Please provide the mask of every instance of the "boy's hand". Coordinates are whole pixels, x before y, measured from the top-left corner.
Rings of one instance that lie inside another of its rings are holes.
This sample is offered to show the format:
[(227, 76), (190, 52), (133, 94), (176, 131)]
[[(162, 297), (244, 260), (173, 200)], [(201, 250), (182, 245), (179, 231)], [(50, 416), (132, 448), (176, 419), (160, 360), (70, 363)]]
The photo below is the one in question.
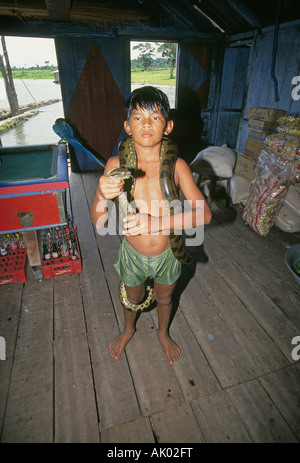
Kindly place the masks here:
[(116, 197), (122, 192), (124, 184), (124, 180), (118, 179), (113, 178), (106, 175), (102, 175), (100, 178), (98, 188), (98, 196), (100, 200), (107, 199), (112, 199)]
[(152, 216), (148, 214), (144, 213), (136, 213), (138, 214), (133, 214), (126, 216), (123, 220), (123, 225), (124, 229), (123, 234), (130, 236), (133, 236), (149, 234), (155, 234), (159, 232), (160, 217)]

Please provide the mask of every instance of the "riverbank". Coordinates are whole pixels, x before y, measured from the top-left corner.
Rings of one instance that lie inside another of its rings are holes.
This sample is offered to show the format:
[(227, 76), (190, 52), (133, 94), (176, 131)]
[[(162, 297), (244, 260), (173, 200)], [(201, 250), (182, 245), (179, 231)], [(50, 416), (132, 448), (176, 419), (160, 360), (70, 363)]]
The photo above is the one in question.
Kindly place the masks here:
[(5, 132), (19, 123), (27, 120), (31, 117), (39, 113), (38, 108), (56, 103), (62, 100), (59, 99), (53, 99), (49, 100), (30, 103), (25, 105), (20, 105), (20, 113), (14, 116), (9, 108), (1, 109), (0, 112), (0, 134)]

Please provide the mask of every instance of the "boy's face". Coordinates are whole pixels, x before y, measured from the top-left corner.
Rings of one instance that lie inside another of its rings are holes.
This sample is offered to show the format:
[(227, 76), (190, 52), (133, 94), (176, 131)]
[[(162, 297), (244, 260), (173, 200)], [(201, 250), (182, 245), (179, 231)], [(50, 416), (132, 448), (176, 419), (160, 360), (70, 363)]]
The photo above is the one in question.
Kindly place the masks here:
[(124, 128), (128, 135), (132, 135), (135, 142), (140, 145), (146, 147), (154, 146), (161, 142), (163, 135), (168, 135), (173, 130), (173, 121), (168, 121), (167, 125), (164, 115), (158, 107), (154, 110), (149, 110), (138, 107), (133, 109), (129, 120), (124, 122)]

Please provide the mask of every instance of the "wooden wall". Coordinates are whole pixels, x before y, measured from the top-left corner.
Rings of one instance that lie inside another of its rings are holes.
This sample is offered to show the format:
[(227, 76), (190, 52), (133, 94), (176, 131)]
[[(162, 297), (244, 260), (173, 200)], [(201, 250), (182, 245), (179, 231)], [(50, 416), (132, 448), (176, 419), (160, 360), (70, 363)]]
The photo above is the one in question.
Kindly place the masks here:
[[(66, 119), (78, 132), (77, 137), (84, 141), (85, 146), (101, 159), (107, 160), (111, 155), (116, 155), (119, 142), (125, 135), (123, 124), (125, 116), (125, 103), (130, 93), (130, 38), (96, 38), (84, 36), (79, 38), (73, 37), (55, 38), (60, 76), (64, 109)], [(200, 110), (206, 108), (208, 97), (209, 81), (212, 51), (212, 44), (194, 41), (179, 44), (177, 102), (177, 109), (173, 110), (171, 116), (175, 121), (174, 137), (185, 154), (186, 141), (198, 142), (201, 132)], [(81, 152), (70, 147), (71, 153), (71, 162), (73, 171), (97, 170), (99, 166)]]
[(192, 41), (194, 42), (179, 42), (177, 77), (177, 106), (175, 110), (171, 110), (170, 116), (174, 121), (174, 129), (171, 136), (178, 144), (180, 155), (189, 163), (197, 153), (202, 142), (203, 130), (203, 121), (201, 117), (201, 111), (207, 108), (209, 92), (209, 86), (212, 60), (214, 45), (206, 42)]
[[(171, 114), (175, 121), (175, 128), (173, 136), (183, 148), (181, 155), (185, 153), (188, 142), (193, 143), (193, 149), (188, 155), (194, 157), (203, 147), (203, 141), (220, 146), (225, 144), (242, 152), (248, 132), (246, 115), (249, 107), (256, 106), (283, 109), (290, 113), (300, 112), (300, 100), (292, 99), (292, 78), (300, 75), (300, 38), (299, 29), (300, 21), (279, 26), (276, 56), (275, 74), (278, 82), (279, 101), (275, 101), (274, 84), (271, 75), (273, 39), (273, 27), (259, 33), (252, 39), (237, 41), (231, 40), (217, 44), (194, 41), (179, 40), (177, 107)], [(65, 114), (67, 118), (77, 129), (92, 151), (100, 154), (102, 158), (107, 159), (113, 154), (117, 154), (118, 143), (124, 136), (123, 126), (125, 102), (130, 93), (130, 37), (99, 37), (84, 36), (55, 38)], [(98, 168), (97, 164), (93, 163), (80, 152), (76, 151), (76, 156), (71, 157), (77, 162), (79, 170), (92, 170)]]
[(208, 116), (204, 111), (203, 116), (209, 117), (208, 141), (216, 145), (225, 144), (242, 152), (248, 135), (248, 121), (246, 117), (249, 107), (264, 107), (284, 110), (288, 113), (300, 112), (300, 100), (292, 99), (292, 91), (295, 86), (292, 82), (293, 77), (300, 76), (300, 46), (299, 21), (288, 25), (280, 26), (277, 41), (275, 68), (275, 74), (278, 84), (278, 93), (279, 101), (275, 101), (274, 82), (271, 75), (272, 65), (273, 35), (273, 28), (269, 28), (249, 42), (251, 47), (246, 46), (225, 48), (221, 70), (221, 77), (218, 90), (218, 82), (214, 82), (213, 94), (214, 100), (209, 107)]
[(292, 94), (293, 87), (292, 80), (294, 76), (300, 76), (300, 37), (299, 30), (300, 22), (280, 30), (279, 29), (276, 57), (275, 66), (275, 75), (278, 82), (278, 93), (279, 101), (275, 101), (274, 83), (271, 76), (272, 60), (273, 36), (272, 32), (260, 35), (253, 44), (253, 49), (252, 58), (249, 64), (249, 81), (241, 123), (239, 136), (237, 142), (237, 149), (242, 153), (248, 132), (246, 115), (249, 107), (264, 107), (284, 110), (288, 113), (293, 113), (300, 112), (300, 100), (293, 99)]
[[(101, 159), (107, 160), (116, 150), (122, 131), (125, 114), (125, 103), (130, 91), (130, 53), (129, 40), (117, 38), (98, 38), (84, 36), (79, 38), (67, 37), (55, 39), (65, 116), (67, 120), (78, 132), (77, 137), (84, 141), (85, 146)], [(96, 162), (92, 161), (76, 148), (75, 156), (71, 154), (72, 170), (95, 170), (99, 167)]]
[(235, 147), (239, 128), (239, 124), (243, 109), (243, 105), (246, 81), (247, 69), (250, 49), (243, 47), (241, 48), (229, 48), (225, 49), (222, 72), (222, 76), (220, 88), (215, 97), (217, 99), (215, 115), (210, 128), (210, 133), (215, 145), (221, 145), (226, 144), (231, 147)]

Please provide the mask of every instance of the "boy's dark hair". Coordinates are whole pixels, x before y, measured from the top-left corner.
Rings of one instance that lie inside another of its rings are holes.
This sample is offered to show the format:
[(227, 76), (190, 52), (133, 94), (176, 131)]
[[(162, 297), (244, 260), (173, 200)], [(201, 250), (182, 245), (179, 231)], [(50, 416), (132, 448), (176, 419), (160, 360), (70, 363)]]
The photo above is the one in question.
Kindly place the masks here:
[(142, 109), (150, 110), (155, 111), (159, 108), (164, 116), (167, 124), (169, 117), (169, 113), (170, 107), (168, 97), (159, 89), (152, 86), (145, 86), (137, 89), (133, 90), (126, 104), (127, 116), (127, 121), (129, 121), (131, 114), (132, 110), (138, 107)]

